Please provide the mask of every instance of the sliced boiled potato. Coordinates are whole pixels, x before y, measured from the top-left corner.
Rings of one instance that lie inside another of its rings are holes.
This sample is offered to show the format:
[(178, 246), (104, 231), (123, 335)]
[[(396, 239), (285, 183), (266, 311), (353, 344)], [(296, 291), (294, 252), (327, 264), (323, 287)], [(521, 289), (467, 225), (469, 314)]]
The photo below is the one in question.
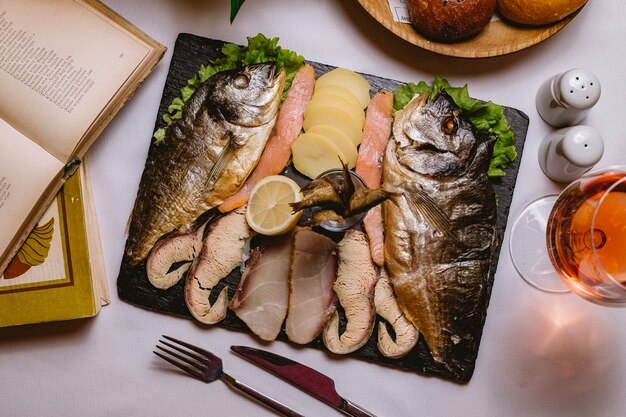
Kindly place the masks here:
[(306, 119), (308, 113), (316, 109), (324, 107), (329, 107), (336, 108), (348, 113), (362, 124), (363, 124), (365, 117), (365, 112), (358, 106), (352, 105), (349, 101), (337, 96), (322, 95), (322, 96), (313, 97), (307, 105), (303, 116)]
[(370, 98), (370, 84), (364, 77), (351, 70), (343, 68), (337, 68), (324, 74), (317, 79), (315, 86), (315, 91), (325, 86), (331, 85), (343, 87), (352, 92), (358, 99), (363, 110), (368, 105)]
[(291, 146), (292, 152), (292, 161), (296, 170), (310, 178), (313, 179), (320, 175), (323, 171), (342, 167), (340, 160), (346, 161), (347, 159), (338, 146), (326, 137), (318, 134), (302, 133)]
[(332, 141), (343, 153), (346, 157), (345, 161), (348, 165), (349, 169), (355, 168), (358, 155), (357, 148), (347, 135), (336, 127), (329, 125), (314, 125), (309, 129), (307, 133), (314, 134), (318, 134), (326, 137)]
[(332, 125), (344, 132), (357, 147), (360, 144), (362, 137), (363, 122), (350, 113), (335, 107), (326, 106), (312, 109), (307, 114), (303, 121), (303, 129), (307, 132), (312, 126), (319, 125)]
[(349, 90), (341, 86), (333, 85), (327, 85), (315, 89), (315, 91), (312, 98), (324, 96), (328, 96), (339, 97), (344, 100), (348, 101), (355, 107), (362, 108), (361, 103), (357, 97)]

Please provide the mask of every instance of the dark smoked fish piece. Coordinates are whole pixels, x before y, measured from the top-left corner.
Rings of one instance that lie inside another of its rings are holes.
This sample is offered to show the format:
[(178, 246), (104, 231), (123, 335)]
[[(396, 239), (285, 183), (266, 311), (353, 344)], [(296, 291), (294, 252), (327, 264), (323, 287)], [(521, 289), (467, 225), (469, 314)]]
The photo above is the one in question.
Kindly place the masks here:
[(340, 221), (353, 215), (365, 212), (388, 198), (388, 193), (381, 189), (371, 189), (366, 187), (356, 188), (346, 164), (342, 160), (343, 169), (339, 180), (330, 176), (321, 177), (310, 182), (302, 188), (304, 197), (300, 202), (290, 203), (294, 213), (306, 208), (318, 207), (322, 210), (315, 212), (313, 223), (316, 225), (324, 221)]
[(401, 310), (422, 334), (434, 360), (448, 369), (453, 374), (459, 376), (466, 374), (466, 365), (476, 358), (482, 327), (482, 319), (488, 300), (485, 288), (490, 269), (490, 261), (496, 237), (496, 198), (486, 174), (493, 150), (494, 136), (477, 132), (448, 95), (442, 91), (430, 103), (426, 103), (426, 94), (416, 97), (401, 111), (396, 114), (393, 130), (394, 135), (386, 150), (383, 173), (383, 188), (392, 195), (384, 204), (385, 248), (386, 266)]
[(352, 195), (349, 202), (349, 206), (344, 217), (348, 217), (365, 212), (376, 206), (389, 198), (389, 194), (380, 188), (374, 189), (364, 187), (356, 190)]
[(328, 177), (323, 177), (312, 181), (302, 188), (302, 191), (304, 195), (303, 199), (299, 202), (290, 203), (294, 213), (306, 208), (319, 207), (330, 209), (341, 212), (343, 208), (343, 201), (337, 191), (336, 181)]
[(285, 79), (284, 70), (276, 71), (275, 63), (252, 64), (239, 69), (216, 73), (197, 89), (184, 106), (182, 116), (168, 127), (164, 142), (152, 147), (141, 180), (131, 221), (126, 248), (126, 254), (134, 265), (143, 260), (158, 239), (165, 234), (191, 222), (202, 213), (219, 204), (238, 190), (256, 165), (268, 139), (276, 118)]
[(345, 219), (334, 211), (332, 210), (327, 209), (314, 212), (311, 217), (310, 226), (318, 226), (322, 223), (327, 222), (336, 222), (340, 223), (345, 221)]

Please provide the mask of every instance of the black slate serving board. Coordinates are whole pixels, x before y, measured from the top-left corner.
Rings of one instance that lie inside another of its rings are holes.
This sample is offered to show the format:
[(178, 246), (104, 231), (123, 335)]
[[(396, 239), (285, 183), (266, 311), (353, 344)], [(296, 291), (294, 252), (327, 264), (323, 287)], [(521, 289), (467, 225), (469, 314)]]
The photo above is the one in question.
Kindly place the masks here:
[[(434, 362), (422, 337), (414, 350), (402, 359), (394, 360), (386, 358), (379, 354), (376, 346), (377, 334), (376, 326), (373, 335), (364, 347), (347, 356), (406, 370), (429, 374), (464, 382), (469, 381), (473, 373), (500, 251), (501, 242), (505, 229), (529, 121), (528, 117), (521, 111), (505, 107), (504, 112), (515, 134), (516, 148), (519, 157), (506, 168), (506, 176), (492, 181), (498, 198), (498, 218), (497, 223), (498, 239), (486, 285), (483, 290), (485, 302), (481, 317), (477, 317), (475, 339), (475, 346), (467, 351), (467, 355), (452, 370)], [(174, 98), (178, 96), (181, 88), (195, 75), (200, 66), (221, 55), (221, 49), (225, 42), (187, 34), (178, 34), (155, 125), (155, 130), (163, 126), (162, 116)], [(170, 289), (164, 290), (157, 289), (149, 283), (145, 273), (145, 262), (133, 267), (124, 255), (117, 283), (120, 299), (151, 310), (193, 319), (187, 309), (183, 297), (184, 279)], [(403, 83), (367, 74), (362, 74), (371, 84), (373, 93), (382, 88), (393, 91)], [(218, 326), (250, 333), (250, 338), (254, 337), (241, 320), (233, 313), (229, 311), (227, 317)], [(240, 271), (237, 267), (213, 292), (214, 297), (224, 285), (228, 285), (231, 298), (236, 288), (240, 277)], [(301, 184), (309, 181), (290, 167), (283, 172)], [(313, 62), (308, 62), (314, 66), (318, 77), (335, 67)], [(322, 340), (316, 340), (307, 346), (325, 350)], [(148, 160), (156, 157), (155, 147), (151, 145), (148, 156)], [(284, 341), (288, 340), (285, 334), (281, 332), (278, 339)]]

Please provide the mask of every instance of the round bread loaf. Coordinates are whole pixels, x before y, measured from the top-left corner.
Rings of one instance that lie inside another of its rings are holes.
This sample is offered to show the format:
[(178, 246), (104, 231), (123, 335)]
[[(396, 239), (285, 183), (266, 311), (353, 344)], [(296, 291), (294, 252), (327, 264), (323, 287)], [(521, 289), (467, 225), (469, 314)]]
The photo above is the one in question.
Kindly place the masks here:
[(544, 25), (559, 21), (582, 7), (588, 0), (497, 0), (498, 11), (506, 18), (513, 22), (526, 25)]
[(439, 41), (455, 41), (470, 37), (478, 33), (489, 23), (496, 9), (496, 0), (408, 0), (407, 5), (411, 22), (418, 32), (431, 39)]

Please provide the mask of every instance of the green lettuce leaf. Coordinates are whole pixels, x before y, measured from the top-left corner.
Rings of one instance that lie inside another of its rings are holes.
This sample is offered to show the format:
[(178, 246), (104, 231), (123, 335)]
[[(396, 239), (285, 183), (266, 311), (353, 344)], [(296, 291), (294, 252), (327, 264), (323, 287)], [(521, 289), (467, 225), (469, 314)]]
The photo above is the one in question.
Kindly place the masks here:
[(505, 176), (505, 166), (517, 157), (515, 148), (514, 135), (504, 114), (502, 107), (491, 102), (483, 103), (470, 97), (466, 83), (463, 87), (452, 87), (447, 80), (436, 75), (431, 86), (421, 80), (418, 84), (410, 83), (398, 87), (394, 96), (394, 112), (402, 109), (415, 95), (430, 91), (429, 96), (430, 101), (443, 88), (453, 99), (458, 106), (462, 108), (475, 128), (481, 131), (491, 131), (497, 138), (494, 147), (493, 155), (487, 175), (492, 178)]
[(225, 44), (222, 48), (223, 57), (212, 60), (206, 65), (201, 65), (198, 71), (181, 90), (180, 96), (174, 99), (168, 108), (168, 112), (162, 116), (166, 126), (157, 130), (153, 135), (156, 144), (161, 143), (165, 138), (167, 129), (173, 121), (182, 117), (182, 110), (185, 103), (197, 88), (216, 72), (234, 69), (246, 65), (273, 61), (277, 63), (278, 69), (285, 68), (286, 74), (286, 80), (283, 95), (284, 99), (297, 71), (304, 63), (304, 58), (296, 53), (278, 46), (278, 38), (268, 38), (259, 33), (255, 36), (247, 38), (248, 46), (239, 46), (231, 43)]

